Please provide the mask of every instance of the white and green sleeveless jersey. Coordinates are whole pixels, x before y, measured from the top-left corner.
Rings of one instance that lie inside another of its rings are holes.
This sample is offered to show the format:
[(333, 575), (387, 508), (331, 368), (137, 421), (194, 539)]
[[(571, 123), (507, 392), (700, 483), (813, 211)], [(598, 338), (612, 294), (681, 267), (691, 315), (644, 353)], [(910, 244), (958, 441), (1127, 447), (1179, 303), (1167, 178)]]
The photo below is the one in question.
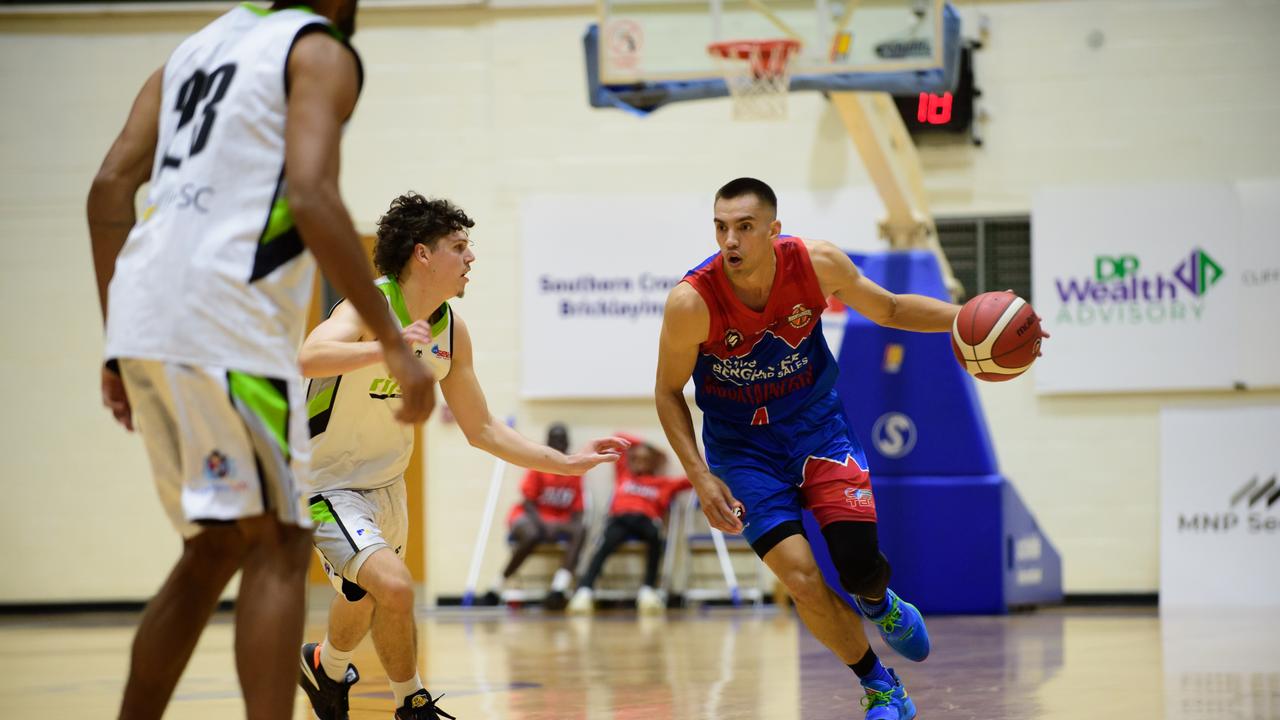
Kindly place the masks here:
[[(393, 483), (408, 467), (413, 445), (413, 426), (399, 423), (393, 415), (400, 407), (399, 387), (384, 363), (379, 362), (340, 376), (313, 379), (309, 384), (307, 409), (312, 440), (311, 473), (311, 492), (339, 489), (377, 489)], [(430, 347), (415, 346), (415, 352), (431, 370), (437, 381), (445, 378), (451, 369), (453, 330), (453, 314), (447, 302), (430, 315), (432, 342)], [(381, 277), (376, 282), (403, 327), (412, 323), (400, 286), (392, 279)]]
[(106, 351), (108, 357), (128, 357), (224, 367), (274, 377), (297, 377), (296, 353), (304, 333), (316, 266), (297, 233), (287, 204), (284, 172), (288, 58), (297, 39), (312, 31), (338, 34), (328, 20), (305, 9), (268, 11), (246, 4), (232, 9), (181, 43), (164, 66), (157, 146), (146, 205), (119, 256), (110, 288)]

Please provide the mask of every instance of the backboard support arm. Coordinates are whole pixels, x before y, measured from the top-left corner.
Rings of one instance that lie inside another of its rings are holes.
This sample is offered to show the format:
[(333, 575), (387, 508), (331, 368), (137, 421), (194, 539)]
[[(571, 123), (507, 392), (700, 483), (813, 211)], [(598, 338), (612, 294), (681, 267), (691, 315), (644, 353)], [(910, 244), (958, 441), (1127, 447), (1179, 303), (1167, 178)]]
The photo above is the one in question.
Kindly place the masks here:
[(927, 249), (937, 257), (944, 281), (954, 301), (963, 296), (964, 288), (956, 278), (938, 240), (937, 228), (930, 211), (924, 189), (923, 173), (918, 153), (890, 94), (881, 92), (830, 92), (829, 97), (850, 136), (886, 210), (886, 216), (879, 224), (880, 235), (895, 249)]

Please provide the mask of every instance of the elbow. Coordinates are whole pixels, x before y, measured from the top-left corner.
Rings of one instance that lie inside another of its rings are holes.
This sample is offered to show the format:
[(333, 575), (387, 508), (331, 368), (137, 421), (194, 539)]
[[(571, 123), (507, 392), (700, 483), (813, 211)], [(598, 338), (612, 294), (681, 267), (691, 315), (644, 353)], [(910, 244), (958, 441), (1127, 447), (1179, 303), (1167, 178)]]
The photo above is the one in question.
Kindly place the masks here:
[(91, 222), (97, 214), (108, 211), (110, 206), (118, 202), (118, 198), (127, 197), (131, 198), (128, 179), (123, 175), (104, 166), (95, 176), (90, 187), (87, 203), (87, 209)]
[[(308, 191), (294, 188), (291, 183), (286, 196), (290, 216), (298, 227), (310, 225), (315, 211), (316, 203), (314, 194)], [(303, 238), (307, 237), (308, 233), (303, 233)]]
[(873, 319), (877, 324), (889, 328), (899, 328), (898, 322), (900, 305), (897, 296), (890, 296), (887, 308), (881, 313), (880, 317)]
[(682, 387), (675, 389), (663, 384), (658, 384), (655, 389), (655, 402), (656, 408), (660, 415), (665, 410), (673, 406), (678, 406), (684, 404), (684, 388)]
[(298, 358), (298, 364), (303, 377), (309, 379), (315, 378), (321, 376), (316, 360), (313, 354), (309, 352), (304, 348)]
[(463, 426), (462, 428), (465, 438), (470, 446), (484, 452), (490, 452), (494, 445), (492, 430), (487, 423), (479, 427), (469, 426)]
[(100, 169), (93, 179), (90, 188), (89, 194), (90, 202), (107, 194), (113, 189), (119, 185), (121, 179), (118, 174), (113, 173), (105, 167)]
[(325, 183), (313, 180), (290, 178), (286, 199), (288, 203), (290, 214), (299, 225), (309, 224), (321, 212), (323, 208), (330, 205), (334, 193)]

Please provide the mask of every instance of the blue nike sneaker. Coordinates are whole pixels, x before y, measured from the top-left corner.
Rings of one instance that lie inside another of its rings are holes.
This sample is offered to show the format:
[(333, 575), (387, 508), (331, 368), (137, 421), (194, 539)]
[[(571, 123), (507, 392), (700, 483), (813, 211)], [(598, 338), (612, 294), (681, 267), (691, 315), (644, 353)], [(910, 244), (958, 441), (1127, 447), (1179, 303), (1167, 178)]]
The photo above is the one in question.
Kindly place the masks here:
[(892, 590), (886, 589), (885, 607), (878, 616), (873, 616), (866, 608), (862, 598), (854, 598), (863, 616), (879, 627), (880, 635), (884, 642), (907, 659), (917, 662), (925, 660), (930, 652), (930, 640), (921, 614), (915, 606), (902, 600)]
[(892, 686), (887, 682), (872, 680), (861, 681), (866, 695), (861, 700), (862, 706), (866, 709), (865, 720), (911, 720), (916, 717), (916, 708), (893, 669), (886, 669), (893, 682)]

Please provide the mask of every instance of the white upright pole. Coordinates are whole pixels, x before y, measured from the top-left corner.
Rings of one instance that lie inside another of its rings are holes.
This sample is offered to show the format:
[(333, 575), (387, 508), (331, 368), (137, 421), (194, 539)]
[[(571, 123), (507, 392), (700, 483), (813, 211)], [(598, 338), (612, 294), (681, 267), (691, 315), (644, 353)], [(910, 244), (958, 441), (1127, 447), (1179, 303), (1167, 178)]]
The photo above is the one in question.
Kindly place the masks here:
[(726, 584), (730, 591), (731, 599), (734, 606), (739, 606), (742, 602), (736, 577), (722, 532), (712, 527), (711, 536)]
[[(496, 457), (489, 484), (484, 513), (473, 549), (473, 553), (462, 603), (466, 608), (473, 605), (484, 555), (499, 497), (501, 486), (507, 463)], [(508, 418), (508, 426), (514, 426), (514, 418)]]

